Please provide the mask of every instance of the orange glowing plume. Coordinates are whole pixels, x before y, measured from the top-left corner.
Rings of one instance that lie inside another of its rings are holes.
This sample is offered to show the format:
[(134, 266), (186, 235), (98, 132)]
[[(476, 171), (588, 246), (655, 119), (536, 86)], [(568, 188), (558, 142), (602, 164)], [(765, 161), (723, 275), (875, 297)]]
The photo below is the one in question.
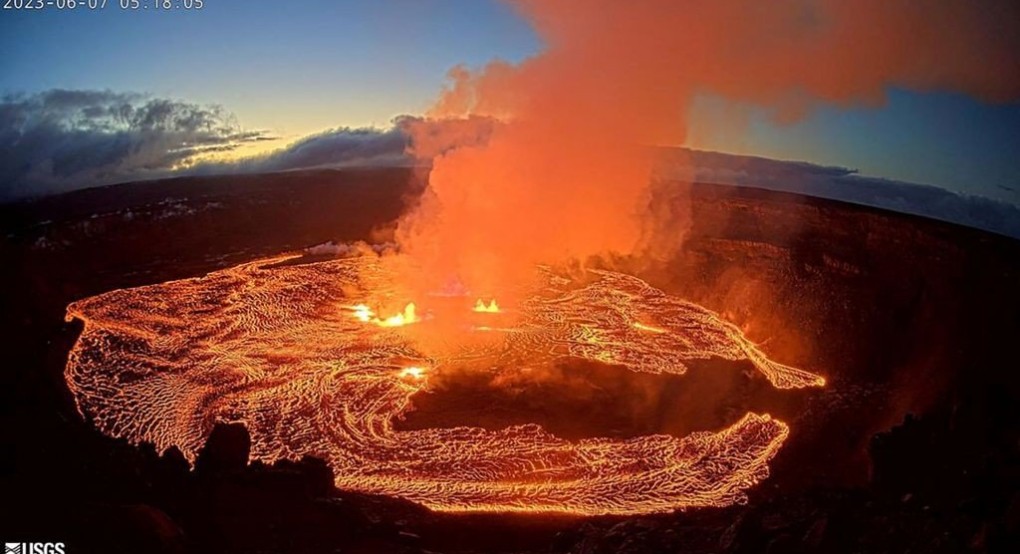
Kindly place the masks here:
[[(669, 253), (683, 237), (686, 217), (682, 203), (653, 215), (648, 209), (653, 162), (650, 145), (674, 146), (688, 143), (689, 112), (699, 94), (720, 99), (731, 113), (754, 107), (782, 122), (794, 121), (823, 102), (844, 106), (882, 104), (889, 89), (950, 90), (1002, 102), (1020, 99), (1020, 77), (1015, 56), (1020, 50), (1020, 8), (1015, 0), (942, 0), (935, 2), (892, 0), (706, 0), (512, 0), (508, 3), (533, 26), (544, 48), (517, 64), (496, 60), (478, 68), (454, 67), (449, 73), (449, 83), (428, 114), (432, 121), (409, 125), (413, 153), (433, 163), (427, 191), (415, 208), (401, 219), (398, 237), (403, 252), (419, 258), (433, 287), (455, 275), (473, 290), (496, 290), (521, 282), (534, 265), (609, 253)], [(649, 236), (658, 225), (670, 225), (671, 233)]]

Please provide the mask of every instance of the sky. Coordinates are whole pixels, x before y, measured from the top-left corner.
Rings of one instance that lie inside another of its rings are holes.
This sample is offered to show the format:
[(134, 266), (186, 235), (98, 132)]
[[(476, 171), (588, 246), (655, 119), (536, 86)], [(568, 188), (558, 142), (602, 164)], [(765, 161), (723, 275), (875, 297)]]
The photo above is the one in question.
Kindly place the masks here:
[[(387, 127), (399, 114), (422, 114), (435, 100), (444, 85), (447, 70), (460, 63), (474, 68), (496, 58), (518, 63), (544, 49), (537, 35), (513, 9), (496, 0), (313, 0), (298, 2), (251, 0), (205, 0), (202, 10), (122, 10), (111, 0), (103, 11), (0, 10), (0, 93), (35, 93), (51, 89), (102, 90), (146, 93), (156, 97), (223, 106), (243, 128), (262, 131), (278, 140), (253, 142), (242, 153), (269, 149), (335, 127)], [(817, 106), (796, 122), (776, 122), (756, 107), (736, 105), (708, 95), (699, 96), (692, 111), (688, 147), (855, 168), (865, 175), (929, 184), (964, 193), (1020, 204), (1020, 103), (990, 104), (958, 93), (889, 89), (884, 102), (866, 106)]]
[(57, 88), (133, 91), (203, 103), (218, 103), (231, 110), (246, 127), (270, 129), (282, 135), (298, 136), (338, 126), (387, 126), (394, 115), (423, 112), (440, 92), (446, 72), (457, 64), (479, 65), (497, 57), (515, 62), (538, 51), (540, 44), (528, 25), (502, 3), (483, 0), (410, 0), (364, 1), (309, 0), (298, 2), (255, 0), (205, 0), (203, 10), (168, 12), (128, 12), (109, 8), (91, 13), (41, 13), (0, 11), (0, 45), (6, 54), (0, 60), (0, 90), (29, 92)]

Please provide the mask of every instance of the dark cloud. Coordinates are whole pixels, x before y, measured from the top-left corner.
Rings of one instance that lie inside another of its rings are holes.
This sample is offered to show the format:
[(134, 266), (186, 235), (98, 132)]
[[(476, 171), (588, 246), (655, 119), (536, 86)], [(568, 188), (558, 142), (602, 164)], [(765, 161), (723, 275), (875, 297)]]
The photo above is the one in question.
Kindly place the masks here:
[[(402, 115), (388, 130), (344, 127), (309, 136), (267, 155), (228, 162), (191, 164), (177, 170), (173, 168), (201, 153), (232, 151), (242, 144), (270, 138), (263, 132), (242, 130), (222, 108), (148, 97), (140, 94), (103, 91), (56, 90), (30, 95), (0, 96), (0, 199), (33, 196), (92, 186), (173, 175), (255, 173), (327, 167), (410, 165), (427, 161), (455, 147), (484, 144), (499, 124), (481, 116), (443, 121)], [(981, 197), (962, 195), (941, 188), (859, 176), (854, 169), (682, 149), (661, 149), (657, 174), (664, 178), (757, 187), (862, 204), (944, 220), (1020, 238), (1020, 210), (1014, 205)]]
[[(266, 155), (227, 161), (198, 161), (196, 155), (232, 152), (244, 144), (272, 139), (266, 132), (243, 130), (229, 113), (219, 106), (206, 106), (132, 93), (84, 90), (53, 90), (32, 94), (8, 94), (0, 97), (0, 200), (43, 195), (108, 184), (173, 176), (269, 172), (324, 167), (409, 165), (417, 162), (412, 154), (429, 159), (429, 152), (486, 140), (495, 122), (477, 117), (454, 121), (438, 121), (408, 116), (397, 117), (388, 130), (342, 127), (307, 137)], [(426, 152), (409, 142), (412, 129), (429, 138)]]
[(267, 171), (355, 163), (372, 163), (378, 165), (386, 165), (404, 162), (404, 152), (407, 146), (407, 136), (399, 129), (395, 127), (384, 131), (372, 129), (357, 129), (343, 128), (302, 139), (289, 147), (265, 158), (260, 168)]
[(201, 153), (233, 150), (242, 144), (267, 138), (262, 132), (242, 131), (231, 115), (218, 106), (206, 106), (138, 94), (103, 91), (58, 90), (32, 94), (8, 94), (0, 97), (0, 197), (7, 198), (38, 195), (121, 181), (163, 176), (179, 164)]
[(662, 149), (657, 173), (660, 177), (695, 182), (727, 184), (768, 189), (842, 201), (937, 219), (1020, 238), (1020, 208), (1012, 204), (983, 197), (960, 194), (936, 187), (857, 175), (853, 169), (771, 159), (683, 149)]
[(286, 147), (264, 156), (225, 162), (203, 163), (191, 169), (193, 173), (207, 174), (244, 172), (253, 173), (325, 167), (374, 166), (395, 166), (427, 163), (435, 156), (456, 147), (483, 144), (499, 123), (492, 118), (480, 117), (440, 120), (405, 115), (395, 118), (390, 129), (358, 128), (342, 127), (304, 138)]
[(258, 173), (323, 167), (372, 166), (408, 165), (412, 161), (405, 154), (408, 144), (407, 136), (398, 125), (386, 130), (342, 127), (304, 138), (288, 146), (266, 155), (231, 161), (200, 163), (189, 169), (187, 173), (198, 174), (247, 173)]

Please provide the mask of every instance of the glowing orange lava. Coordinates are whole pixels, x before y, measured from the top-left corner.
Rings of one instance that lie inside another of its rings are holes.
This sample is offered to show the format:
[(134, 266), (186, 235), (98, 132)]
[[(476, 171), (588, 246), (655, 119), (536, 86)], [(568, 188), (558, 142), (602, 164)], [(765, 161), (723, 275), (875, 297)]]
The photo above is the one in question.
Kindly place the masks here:
[(416, 366), (413, 366), (402, 369), (399, 374), (402, 377), (407, 377), (415, 379), (421, 379), (425, 377), (426, 371), (424, 368)]
[(499, 313), (500, 309), (495, 299), (491, 300), (487, 306), (482, 299), (478, 299), (473, 309), (474, 312), (485, 313)]
[(349, 307), (356, 319), (363, 322), (370, 322), (382, 327), (398, 327), (418, 322), (419, 320), (416, 314), (416, 307), (414, 303), (408, 303), (402, 312), (392, 316), (383, 319), (377, 318), (375, 312), (365, 304), (360, 304)]
[(661, 328), (645, 324), (638, 322), (633, 322), (633, 327), (640, 330), (656, 333), (664, 333), (668, 330)]
[[(519, 319), (485, 335), (491, 339), (431, 356), (402, 328), (385, 324), (414, 322), (426, 329), (434, 320), (419, 317), (413, 304), (393, 318), (379, 319), (370, 308), (393, 296), (393, 278), (373, 256), (306, 264), (278, 264), (290, 258), (280, 257), (241, 265), (198, 278), (106, 293), (70, 304), (66, 316), (84, 321), (84, 331), (69, 356), (65, 377), (80, 410), (108, 435), (153, 443), (161, 450), (176, 445), (192, 460), (216, 421), (243, 421), (252, 436), (252, 457), (268, 462), (311, 455), (325, 459), (335, 471), (337, 485), (343, 489), (401, 497), (442, 511), (555, 512), (578, 514), (640, 514), (700, 506), (726, 506), (746, 499), (745, 491), (768, 475), (768, 463), (789, 435), (787, 425), (765, 414), (748, 413), (732, 426), (717, 432), (700, 432), (681, 438), (658, 434), (625, 440), (601, 438), (567, 441), (529, 423), (494, 431), (468, 427), (396, 431), (392, 422), (411, 409), (412, 395), (428, 389), (430, 373), (453, 369), (485, 372), (486, 368), (536, 367), (575, 358), (618, 364), (637, 372), (685, 373), (684, 360), (707, 358), (748, 359), (777, 388), (823, 386), (822, 377), (771, 361), (735, 327), (708, 310), (665, 294), (633, 276), (593, 270), (584, 282), (574, 282), (543, 268), (541, 285), (514, 309)], [(474, 333), (471, 324), (460, 332)]]

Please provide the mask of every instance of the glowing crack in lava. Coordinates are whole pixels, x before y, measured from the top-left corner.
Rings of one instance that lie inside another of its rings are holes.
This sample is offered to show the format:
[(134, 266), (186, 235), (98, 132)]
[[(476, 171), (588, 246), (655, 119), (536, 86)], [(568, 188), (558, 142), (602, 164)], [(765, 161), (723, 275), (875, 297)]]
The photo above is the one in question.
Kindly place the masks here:
[(684, 373), (684, 360), (707, 358), (748, 359), (777, 388), (823, 386), (822, 377), (771, 361), (736, 328), (711, 311), (665, 294), (634, 277), (610, 272), (590, 272), (584, 282), (574, 282), (542, 268), (540, 283), (514, 310), (513, 322), (495, 322), (506, 315), (493, 301), (475, 316), (469, 299), (463, 307), (470, 317), (493, 319), (494, 325), (461, 330), (486, 339), (429, 356), (407, 333), (429, 326), (428, 306), (408, 306), (399, 316), (417, 325), (391, 327), (369, 309), (393, 298), (392, 274), (374, 257), (349, 258), (308, 264), (280, 264), (290, 258), (279, 256), (212, 273), (203, 277), (105, 293), (70, 304), (67, 315), (84, 321), (84, 330), (69, 356), (65, 377), (80, 410), (108, 435), (155, 443), (160, 450), (176, 445), (192, 460), (216, 421), (242, 421), (252, 434), (252, 456), (267, 462), (310, 455), (328, 460), (342, 489), (400, 497), (443, 511), (559, 512), (586, 515), (651, 513), (698, 506), (724, 506), (746, 500), (745, 491), (768, 475), (768, 463), (788, 436), (788, 426), (766, 414), (749, 413), (727, 429), (678, 438), (661, 434), (622, 440), (598, 438), (569, 441), (550, 434), (534, 423), (493, 431), (470, 427), (396, 431), (392, 422), (410, 410), (412, 395), (426, 389), (433, 372), (554, 364), (572, 357), (622, 365), (633, 371)]

